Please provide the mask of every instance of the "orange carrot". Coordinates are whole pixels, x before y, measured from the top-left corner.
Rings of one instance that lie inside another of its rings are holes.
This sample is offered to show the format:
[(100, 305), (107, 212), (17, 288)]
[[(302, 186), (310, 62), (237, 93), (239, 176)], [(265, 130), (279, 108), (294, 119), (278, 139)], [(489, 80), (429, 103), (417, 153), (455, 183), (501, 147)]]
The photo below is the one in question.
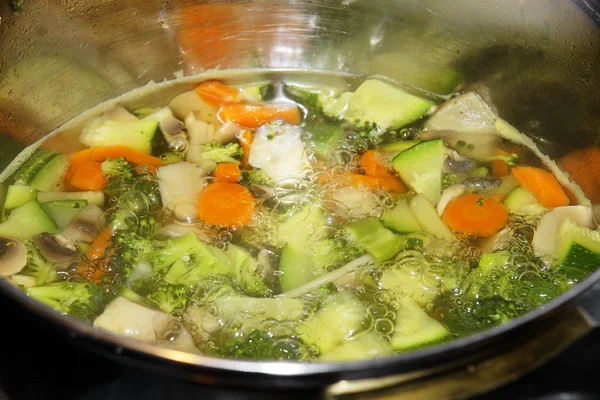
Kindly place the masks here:
[(377, 176), (385, 176), (389, 174), (388, 169), (384, 165), (379, 158), (379, 153), (375, 150), (369, 150), (360, 155), (360, 164), (366, 175)]
[(195, 89), (196, 93), (206, 102), (216, 107), (226, 104), (241, 103), (242, 97), (238, 89), (231, 88), (218, 81), (211, 80), (203, 82)]
[(241, 173), (238, 165), (234, 163), (219, 163), (216, 167), (213, 175), (218, 181), (234, 183), (239, 181), (241, 178)]
[(375, 179), (366, 179), (370, 182), (365, 185), (365, 179), (359, 175), (351, 178), (356, 182), (362, 183), (363, 186), (369, 186), (396, 193), (401, 193), (407, 191), (406, 187), (400, 179), (388, 170), (379, 158), (379, 153), (375, 150), (370, 150), (363, 153), (360, 158), (360, 164), (366, 175), (370, 178), (377, 178)]
[(594, 203), (600, 203), (600, 146), (591, 146), (575, 150), (563, 156), (557, 160), (558, 166), (567, 173), (572, 180), (580, 186), (586, 196)]
[(491, 236), (500, 230), (506, 225), (508, 217), (508, 212), (504, 205), (495, 199), (491, 198), (486, 198), (478, 194), (472, 193), (467, 193), (451, 201), (446, 208), (442, 216), (443, 222), (451, 229), (455, 232), (465, 234), (475, 235), (483, 237)]
[(282, 120), (290, 124), (298, 125), (301, 121), (301, 114), (299, 108), (296, 106), (286, 104), (274, 105), (276, 104), (258, 105), (234, 104), (224, 104), (220, 109), (218, 114), (221, 120), (234, 122), (245, 127), (252, 128), (256, 128), (266, 123), (276, 120)]
[[(491, 170), (492, 174), (497, 177), (501, 177), (506, 176), (510, 174), (510, 166), (506, 161), (502, 160), (492, 160)], [(498, 155), (503, 156), (509, 156), (509, 153), (501, 149), (500, 148), (497, 152)]]
[(90, 245), (85, 254), (85, 255), (88, 260), (95, 261), (104, 257), (109, 246), (114, 233), (113, 226), (107, 225), (98, 235)]
[(145, 165), (159, 167), (164, 164), (161, 159), (147, 154), (124, 145), (116, 145), (97, 148), (91, 148), (70, 154), (69, 157), (72, 164), (79, 164), (88, 161), (103, 161), (107, 158), (119, 158), (124, 157), (131, 163), (139, 165)]
[(552, 173), (540, 168), (532, 167), (520, 166), (512, 168), (512, 174), (520, 185), (531, 192), (540, 204), (547, 208), (551, 208), (568, 205), (570, 201), (563, 189)]
[(86, 191), (97, 191), (102, 190), (107, 183), (107, 179), (101, 168), (102, 161), (87, 161), (75, 165), (71, 164), (68, 174), (70, 178), (68, 183), (75, 189)]
[(240, 144), (242, 148), (243, 154), (241, 163), (244, 168), (248, 168), (248, 161), (250, 153), (251, 144), (253, 140), (253, 135), (251, 130), (245, 130), (239, 138)]
[(217, 182), (206, 186), (200, 197), (197, 207), (198, 217), (206, 223), (213, 225), (229, 227), (229, 228), (247, 224), (251, 222), (255, 207), (254, 199), (249, 191), (242, 185), (234, 183)]
[(396, 177), (392, 175), (380, 177), (347, 172), (336, 176), (334, 179), (335, 184), (340, 187), (347, 186), (364, 187), (368, 189), (380, 189), (395, 193), (402, 193), (407, 191), (406, 186)]
[(86, 275), (88, 266), (94, 266), (94, 271), (89, 279), (94, 282), (99, 282), (105, 273), (103, 267), (107, 265), (108, 261), (107, 251), (109, 249), (114, 232), (112, 226), (106, 226), (98, 235), (90, 245), (85, 254), (85, 259), (77, 268), (77, 272), (81, 275)]

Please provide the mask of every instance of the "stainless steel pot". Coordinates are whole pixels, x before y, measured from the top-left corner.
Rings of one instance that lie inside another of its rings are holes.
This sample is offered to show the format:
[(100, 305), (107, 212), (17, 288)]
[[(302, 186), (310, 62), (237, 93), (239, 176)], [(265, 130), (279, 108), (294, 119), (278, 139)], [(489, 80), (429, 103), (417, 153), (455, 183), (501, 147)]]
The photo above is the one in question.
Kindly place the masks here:
[[(532, 137), (551, 155), (557, 155), (573, 147), (596, 141), (600, 128), (600, 2), (588, 0), (332, 0), (325, 1), (295, 0), (200, 1), (183, 0), (25, 0), (21, 14), (13, 15), (6, 0), (0, 4), (0, 130), (29, 145), (74, 116), (99, 103), (151, 82), (173, 79), (176, 73), (189, 75), (216, 68), (343, 71), (358, 74), (381, 74), (436, 93), (448, 93), (460, 86), (476, 89), (496, 106), (501, 116)], [(391, 386), (395, 399), (402, 395), (441, 398), (484, 390), (535, 366), (587, 332), (594, 323), (576, 303), (600, 277), (600, 270), (563, 296), (526, 315), (494, 329), (444, 345), (378, 360), (331, 364), (313, 364), (233, 361), (193, 355), (118, 338), (57, 314), (30, 300), (5, 282), (0, 282), (3, 306), (19, 308), (44, 329), (121, 361), (199, 382), (283, 388), (316, 388), (334, 396)], [(388, 395), (383, 391), (369, 397)]]

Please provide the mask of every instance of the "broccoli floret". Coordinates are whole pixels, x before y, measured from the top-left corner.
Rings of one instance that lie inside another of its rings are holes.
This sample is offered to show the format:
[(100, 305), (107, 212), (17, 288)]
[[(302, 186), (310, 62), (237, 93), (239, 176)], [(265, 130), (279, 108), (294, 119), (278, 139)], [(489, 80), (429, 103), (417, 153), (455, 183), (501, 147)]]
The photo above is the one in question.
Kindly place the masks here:
[(101, 168), (104, 174), (108, 175), (110, 177), (114, 177), (118, 176), (127, 179), (132, 179), (134, 176), (134, 167), (131, 163), (130, 164), (124, 156), (120, 158), (108, 158), (101, 164)]
[(183, 285), (161, 285), (145, 297), (149, 303), (156, 306), (161, 310), (167, 313), (182, 312), (187, 307), (188, 299), (188, 293), (186, 289)]
[(241, 183), (246, 186), (256, 185), (267, 186), (274, 186), (275, 182), (262, 170), (257, 168), (254, 168), (249, 170), (243, 170), (241, 176)]
[(9, 2), (13, 15), (18, 15), (22, 9), (24, 2), (24, 0), (10, 0)]
[[(469, 307), (455, 307), (445, 313), (442, 321), (455, 336), (465, 336), (485, 330), (509, 321), (523, 314), (527, 310), (521, 310), (513, 303), (502, 299), (498, 297), (482, 300), (471, 303)], [(445, 298), (442, 298), (443, 303)]]
[(347, 263), (361, 256), (365, 252), (344, 237), (335, 237), (337, 238), (323, 240), (317, 244), (313, 258), (313, 260), (318, 267), (329, 268), (339, 266)]
[(516, 265), (515, 259), (519, 259), (520, 255), (512, 256), (509, 252), (501, 251), (492, 253), (484, 253), (481, 257), (477, 268), (466, 277), (464, 291), (469, 300), (483, 300), (498, 297), (506, 301), (514, 302), (521, 309), (528, 311), (560, 295), (576, 283), (560, 270), (546, 271), (528, 271)]
[(238, 143), (221, 144), (217, 142), (212, 142), (204, 145), (203, 148), (202, 156), (205, 160), (209, 160), (218, 163), (234, 163), (239, 164), (241, 159), (243, 155), (243, 151), (241, 147)]
[(115, 159), (107, 158), (102, 164), (102, 168), (108, 177), (108, 182), (103, 191), (110, 196), (108, 223), (117, 230), (131, 230), (144, 237), (151, 237), (161, 228), (158, 219), (158, 215), (162, 208), (162, 204), (157, 180), (152, 174), (143, 168), (134, 166), (124, 158)]
[(145, 255), (144, 259), (148, 261), (156, 273), (162, 274), (162, 280), (168, 284), (177, 285), (183, 285), (189, 288), (195, 287), (199, 281), (209, 275), (227, 275), (231, 273), (231, 268), (212, 253), (217, 251), (201, 241), (197, 237), (193, 232), (177, 238), (170, 238), (161, 242), (156, 242), (155, 250)]
[(78, 319), (86, 321), (93, 321), (97, 315), (101, 313), (104, 307), (104, 300), (105, 292), (102, 286), (83, 281), (66, 281), (53, 283), (46, 285), (33, 287), (26, 290), (27, 295), (53, 308), (61, 313), (70, 315)]
[(165, 240), (155, 242), (155, 250), (146, 254), (143, 258), (150, 263), (154, 270), (160, 272), (165, 271), (173, 265), (177, 260), (185, 260), (189, 261), (192, 254), (194, 254), (197, 248), (207, 246), (192, 232), (180, 237), (170, 237)]
[[(269, 290), (264, 281), (258, 263), (245, 251), (233, 245), (229, 245), (227, 250), (221, 250), (210, 246), (199, 240), (194, 233), (189, 233), (181, 237), (168, 239), (161, 242), (155, 242), (155, 250), (145, 255), (143, 259), (148, 260), (154, 271), (162, 277), (156, 280), (156, 275), (145, 278), (145, 282), (160, 285), (160, 281), (173, 285), (182, 285), (191, 290), (195, 288), (200, 281), (210, 276), (221, 276), (233, 279), (236, 285), (248, 293), (263, 295), (267, 294)], [(143, 283), (136, 283), (136, 288), (150, 285)]]
[(43, 285), (57, 280), (57, 273), (55, 265), (46, 259), (35, 245), (33, 242), (27, 241), (25, 243), (28, 251), (27, 258), (27, 265), (21, 274), (33, 277), (36, 279), (36, 285)]
[(118, 231), (113, 237), (111, 247), (109, 250), (111, 256), (109, 260), (110, 264), (110, 270), (115, 271), (123, 278), (127, 278), (131, 272), (140, 260), (142, 255), (149, 253), (154, 249), (151, 241), (141, 236), (134, 232), (128, 231)]
[(293, 340), (282, 340), (276, 336), (271, 332), (265, 332), (261, 330), (256, 330), (246, 335), (239, 335), (226, 341), (217, 351), (217, 354), (228, 357), (239, 359), (274, 360), (288, 360), (309, 359), (311, 356), (307, 346), (298, 337)]

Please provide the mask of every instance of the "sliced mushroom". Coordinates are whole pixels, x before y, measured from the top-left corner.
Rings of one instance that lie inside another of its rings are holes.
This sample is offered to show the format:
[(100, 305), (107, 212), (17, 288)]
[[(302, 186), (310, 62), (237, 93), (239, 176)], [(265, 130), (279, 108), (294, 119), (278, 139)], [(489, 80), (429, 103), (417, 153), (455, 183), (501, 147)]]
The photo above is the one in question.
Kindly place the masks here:
[(49, 233), (42, 233), (33, 238), (34, 242), (47, 260), (56, 263), (61, 263), (70, 261), (79, 255), (74, 240), (62, 234), (57, 234), (53, 235)]
[(171, 116), (163, 119), (159, 122), (159, 126), (168, 143), (169, 142), (178, 135), (183, 132), (184, 128), (184, 123), (175, 117)]
[(65, 226), (65, 227), (62, 231), (63, 235), (75, 241), (80, 241), (86, 243), (91, 243), (98, 234), (98, 230), (95, 225), (83, 221), (79, 219), (75, 219)]
[(467, 172), (474, 168), (476, 162), (472, 159), (461, 155), (457, 152), (450, 149), (446, 152), (448, 153), (444, 160), (444, 164), (443, 168), (444, 172), (449, 173), (462, 173)]
[(503, 182), (501, 178), (472, 177), (465, 179), (464, 184), (467, 186), (472, 188), (478, 192), (482, 192), (483, 193), (491, 191), (496, 188), (500, 186)]
[(20, 241), (13, 239), (0, 237), (0, 276), (4, 276), (7, 277), (19, 273), (27, 264), (27, 247)]

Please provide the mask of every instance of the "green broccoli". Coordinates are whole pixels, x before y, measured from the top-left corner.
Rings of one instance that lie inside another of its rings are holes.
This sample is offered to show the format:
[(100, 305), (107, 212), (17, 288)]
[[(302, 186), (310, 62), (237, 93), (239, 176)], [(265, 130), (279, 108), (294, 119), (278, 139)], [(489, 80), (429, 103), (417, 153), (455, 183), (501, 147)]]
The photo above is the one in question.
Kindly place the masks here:
[(517, 303), (521, 309), (528, 311), (546, 302), (551, 299), (559, 296), (576, 283), (562, 270), (542, 271), (525, 270), (517, 265), (515, 260), (520, 258), (519, 254), (513, 255), (505, 251), (490, 253), (484, 253), (481, 257), (477, 268), (466, 276), (463, 290), (469, 300), (484, 300), (498, 297), (504, 300)]
[(49, 306), (61, 313), (70, 315), (78, 319), (86, 321), (92, 321), (102, 312), (104, 305), (105, 292), (103, 287), (86, 281), (65, 281), (52, 283), (46, 285), (33, 287), (26, 290), (28, 296)]
[(276, 336), (271, 332), (259, 330), (255, 330), (246, 335), (237, 335), (225, 341), (215, 352), (219, 355), (239, 359), (272, 360), (306, 360), (314, 357), (309, 350), (307, 345), (297, 338), (287, 338), (283, 339)]
[(43, 285), (57, 280), (57, 273), (55, 265), (46, 259), (41, 253), (34, 243), (29, 241), (24, 242), (28, 250), (27, 259), (28, 257), (27, 265), (22, 273), (24, 275), (34, 277), (37, 285)]
[(154, 270), (162, 276), (162, 281), (172, 285), (183, 285), (192, 290), (198, 283), (201, 280), (209, 275), (231, 275), (230, 267), (223, 262), (212, 253), (218, 251), (199, 240), (195, 234), (192, 232), (177, 238), (169, 238), (163, 241), (155, 242), (155, 250), (146, 254), (143, 258), (148, 261)]
[(312, 258), (317, 266), (328, 269), (333, 267), (337, 267), (347, 263), (361, 256), (365, 252), (344, 237), (334, 237), (334, 238), (321, 241), (316, 246), (314, 254)]
[(239, 164), (242, 157), (243, 153), (241, 146), (237, 143), (221, 144), (217, 142), (213, 142), (203, 145), (202, 156), (205, 160), (209, 160), (218, 163), (234, 163)]
[(275, 182), (262, 170), (257, 168), (253, 168), (249, 170), (243, 170), (241, 174), (241, 183), (246, 186), (256, 185), (267, 186), (274, 186)]
[[(482, 254), (477, 268), (467, 273), (457, 293), (443, 295), (441, 299), (441, 304), (448, 304), (449, 308), (445, 314), (444, 321), (449, 327), (451, 331), (463, 335), (474, 333), (505, 322), (532, 310), (567, 291), (574, 283), (562, 270), (540, 271), (517, 265), (516, 260), (526, 257), (517, 253), (512, 254), (505, 251)], [(466, 304), (456, 304), (456, 299), (462, 299)], [(455, 297), (458, 292), (464, 295)]]
[[(495, 297), (470, 303), (468, 307), (453, 307), (444, 314), (442, 321), (455, 336), (467, 336), (493, 327), (509, 321), (525, 313), (527, 310), (519, 309), (514, 303)], [(442, 296), (441, 303), (452, 302), (452, 299), (447, 299)]]
[(18, 15), (22, 9), (24, 4), (24, 0), (9, 0), (9, 2), (13, 15)]
[(202, 280), (210, 276), (220, 276), (233, 279), (236, 285), (248, 293), (263, 295), (271, 293), (264, 281), (258, 264), (247, 252), (236, 246), (230, 244), (226, 250), (221, 250), (210, 246), (199, 240), (193, 232), (177, 238), (172, 238), (159, 242), (155, 242), (155, 250), (144, 255), (144, 259), (149, 262), (156, 274), (144, 279), (150, 284), (136, 283), (135, 287), (142, 291), (142, 286), (157, 285), (162, 281), (171, 285), (182, 285), (192, 291)]
[(207, 245), (200, 241), (196, 235), (192, 232), (179, 237), (170, 237), (164, 240), (155, 242), (155, 249), (151, 252), (147, 253), (143, 258), (150, 263), (154, 270), (159, 272), (168, 270), (176, 261), (185, 259), (189, 261), (190, 256), (195, 253), (197, 248), (203, 248)]
[(141, 236), (151, 237), (161, 228), (157, 218), (162, 208), (162, 203), (157, 181), (153, 174), (140, 167), (136, 167), (124, 158), (115, 159), (107, 158), (102, 164), (101, 168), (108, 175), (108, 182), (103, 190), (109, 197), (109, 208), (108, 223), (118, 230), (131, 230)]
[(183, 285), (161, 285), (145, 297), (149, 303), (156, 306), (161, 310), (167, 313), (180, 312), (184, 311), (186, 309), (188, 301), (188, 292)]
[(134, 232), (128, 231), (117, 231), (113, 237), (111, 246), (109, 250), (111, 255), (109, 262), (110, 271), (115, 271), (123, 278), (127, 278), (131, 272), (140, 260), (143, 255), (152, 251), (153, 247), (152, 242)]

